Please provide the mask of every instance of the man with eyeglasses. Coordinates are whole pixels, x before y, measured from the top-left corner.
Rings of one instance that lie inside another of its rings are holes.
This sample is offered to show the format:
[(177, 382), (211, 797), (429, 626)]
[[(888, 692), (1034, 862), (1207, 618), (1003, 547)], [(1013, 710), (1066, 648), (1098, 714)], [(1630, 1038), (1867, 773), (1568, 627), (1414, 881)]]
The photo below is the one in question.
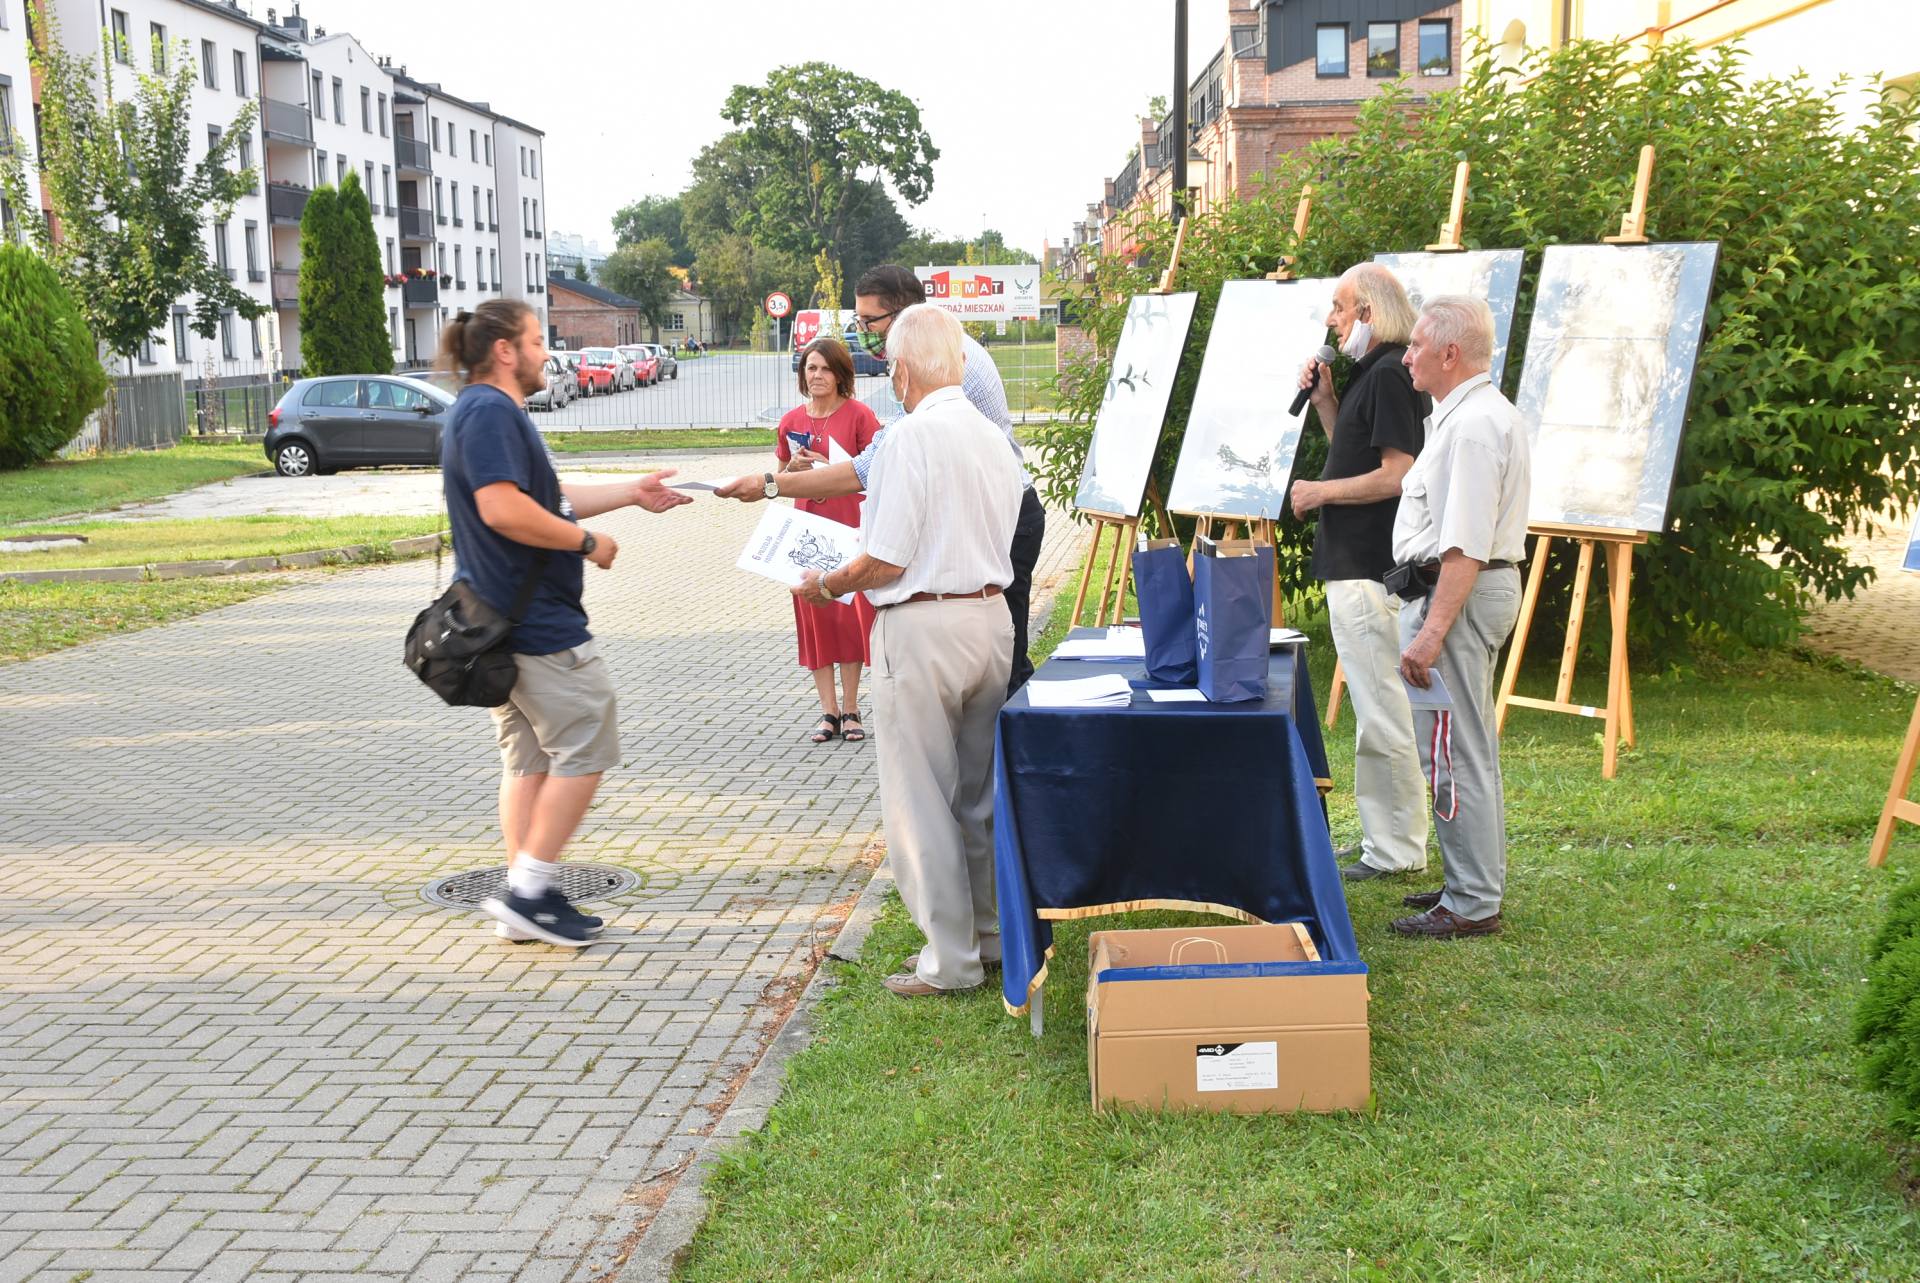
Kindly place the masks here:
[[(966, 400), (1003, 431), (1021, 469), (1023, 495), (1011, 547), (1013, 582), (1004, 590), (1015, 628), (1008, 694), (1020, 688), (1034, 672), (1026, 651), (1032, 578), (1044, 537), (1045, 513), (1024, 465), (1024, 455), (1014, 436), (1004, 385), (989, 352), (972, 337), (963, 335), (964, 373), (961, 389)], [(716, 491), (719, 496), (749, 502), (778, 497), (822, 499), (864, 492), (872, 463), (887, 434), (883, 427), (866, 450), (850, 461), (819, 466), (807, 471), (743, 476)], [(902, 311), (925, 302), (924, 286), (907, 267), (883, 264), (864, 273), (855, 285), (855, 326), (866, 352), (885, 358), (887, 334)]]

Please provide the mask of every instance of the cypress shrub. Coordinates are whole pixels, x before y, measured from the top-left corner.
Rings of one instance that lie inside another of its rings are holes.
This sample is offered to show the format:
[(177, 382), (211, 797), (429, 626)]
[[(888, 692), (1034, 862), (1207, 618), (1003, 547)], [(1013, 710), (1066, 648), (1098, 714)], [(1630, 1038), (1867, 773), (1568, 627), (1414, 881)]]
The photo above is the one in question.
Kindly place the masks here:
[(50, 265), (22, 245), (0, 245), (0, 469), (23, 467), (46, 459), (72, 439), (104, 398), (108, 380), (97, 354), (97, 344), (79, 308)]

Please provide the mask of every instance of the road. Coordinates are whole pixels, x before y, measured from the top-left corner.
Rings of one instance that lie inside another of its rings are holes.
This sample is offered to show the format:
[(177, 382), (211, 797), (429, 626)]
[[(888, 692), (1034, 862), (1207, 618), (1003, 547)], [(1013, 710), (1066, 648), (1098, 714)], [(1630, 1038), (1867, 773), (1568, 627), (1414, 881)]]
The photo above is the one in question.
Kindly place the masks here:
[[(618, 429), (683, 426), (771, 427), (802, 399), (788, 354), (719, 353), (680, 363), (679, 376), (652, 387), (580, 399), (561, 410), (536, 412), (536, 423), (545, 431), (565, 428)], [(857, 396), (880, 410), (892, 400), (885, 379), (876, 375), (857, 379)], [(883, 420), (898, 412), (888, 410)]]

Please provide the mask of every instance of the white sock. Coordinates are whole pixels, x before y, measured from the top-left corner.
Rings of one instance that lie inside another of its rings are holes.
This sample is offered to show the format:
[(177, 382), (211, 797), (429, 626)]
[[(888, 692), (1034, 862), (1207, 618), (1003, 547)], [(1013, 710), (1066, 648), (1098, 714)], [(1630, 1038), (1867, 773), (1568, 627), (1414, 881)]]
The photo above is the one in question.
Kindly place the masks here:
[(508, 872), (508, 887), (514, 896), (530, 899), (537, 899), (544, 895), (551, 881), (553, 867), (551, 863), (534, 858), (529, 853), (521, 852), (515, 858)]

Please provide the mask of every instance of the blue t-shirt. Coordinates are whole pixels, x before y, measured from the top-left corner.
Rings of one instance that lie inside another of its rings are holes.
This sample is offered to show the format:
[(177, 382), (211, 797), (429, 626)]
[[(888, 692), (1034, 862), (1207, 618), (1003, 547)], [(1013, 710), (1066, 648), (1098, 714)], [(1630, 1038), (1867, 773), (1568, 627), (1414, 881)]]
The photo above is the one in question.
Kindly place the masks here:
[[(512, 541), (487, 526), (478, 513), (474, 494), (480, 488), (503, 481), (511, 482), (548, 510), (572, 522), (574, 518), (544, 444), (524, 409), (496, 387), (476, 383), (462, 390), (448, 420), (442, 451), (443, 482), (456, 562), (456, 578), (466, 579), (481, 598), (504, 614), (510, 612), (526, 576), (540, 550)], [(518, 654), (549, 654), (582, 645), (591, 637), (581, 599), (584, 557), (572, 550), (548, 550), (537, 590), (509, 645)]]

